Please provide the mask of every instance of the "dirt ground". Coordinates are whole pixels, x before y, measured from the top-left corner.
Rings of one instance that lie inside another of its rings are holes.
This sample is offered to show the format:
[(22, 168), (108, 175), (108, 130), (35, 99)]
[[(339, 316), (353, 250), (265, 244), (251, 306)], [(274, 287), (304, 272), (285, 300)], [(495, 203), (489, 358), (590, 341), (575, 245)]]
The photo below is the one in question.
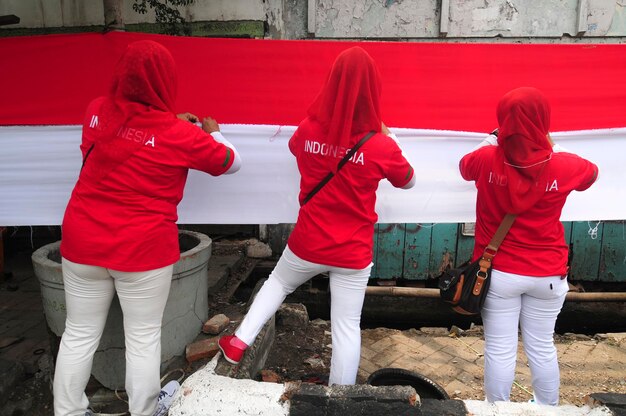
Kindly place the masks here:
[[(293, 380), (300, 380), (313, 383), (327, 384), (331, 352), (330, 322), (318, 318), (305, 325), (294, 326), (277, 319), (275, 340), (261, 378), (270, 381), (283, 382)], [(561, 403), (566, 404), (582, 405), (584, 396), (591, 392), (603, 392), (626, 393), (626, 364), (622, 362), (615, 368), (611, 362), (611, 356), (597, 360), (561, 361)], [(40, 371), (23, 382), (10, 392), (7, 403), (0, 407), (0, 414), (14, 416), (28, 415), (37, 416), (52, 415), (52, 396), (50, 386), (50, 358), (43, 357), (40, 366)], [(240, 269), (235, 271), (220, 291), (209, 297), (210, 316), (223, 313), (232, 320), (227, 332), (232, 332), (240, 322), (246, 309), (250, 290), (235, 291), (248, 272), (252, 263), (246, 258)], [(419, 336), (445, 336), (447, 328), (431, 328), (411, 329), (402, 331), (388, 328), (363, 329), (363, 343), (369, 345), (383, 338), (397, 335), (409, 338)], [(462, 381), (469, 389), (447, 391), (452, 398), (482, 400), (482, 369), (477, 366), (469, 378)], [(611, 340), (597, 340), (593, 336), (569, 334), (556, 336), (557, 347), (561, 351), (574, 342), (593, 344), (601, 342), (607, 345), (606, 354), (610, 354)], [(522, 367), (512, 391), (512, 401), (528, 401), (530, 381), (528, 370)], [(202, 360), (189, 365), (182, 358), (171, 367), (183, 367), (187, 377), (209, 360)], [(369, 373), (360, 370), (357, 382), (364, 383)], [(622, 342), (619, 346), (622, 355), (626, 355), (626, 343)], [(91, 385), (89, 393), (93, 393), (98, 386)], [(119, 408), (122, 403), (118, 401), (113, 407)], [(480, 327), (473, 334), (480, 336)]]
[[(555, 343), (559, 352), (561, 373), (561, 404), (584, 405), (584, 398), (588, 393), (601, 392), (626, 393), (626, 342), (622, 341), (620, 345), (612, 345), (614, 341), (588, 335), (568, 333), (555, 335)], [(284, 325), (278, 313), (276, 323), (276, 337), (262, 376), (267, 381), (276, 381), (281, 382), (297, 380), (321, 384), (327, 384), (330, 365), (331, 349), (330, 321), (314, 319), (304, 326)], [(445, 374), (431, 374), (418, 371), (436, 381), (446, 389), (451, 398), (481, 400), (485, 399), (482, 389), (483, 380), (482, 361), (479, 359), (462, 382), (467, 388), (461, 390), (453, 389), (447, 386), (454, 386), (454, 376), (446, 378)], [(383, 338), (399, 334), (408, 337), (449, 337), (449, 328), (425, 328), (401, 330), (386, 328), (364, 329), (362, 333), (364, 346), (370, 345)], [(512, 401), (524, 402), (532, 399), (530, 374), (524, 353), (520, 346), (515, 382), (510, 396)], [(211, 314), (224, 313), (232, 319), (231, 327), (227, 331), (232, 332), (238, 325), (246, 308), (246, 298), (233, 303), (217, 295), (211, 302)], [(478, 326), (458, 338), (458, 343), (464, 343), (464, 335), (482, 339), (482, 327)], [(571, 354), (566, 357), (562, 354), (575, 343), (581, 350), (581, 355), (573, 358)], [(370, 372), (363, 370), (363, 361), (357, 377), (357, 383), (365, 383)], [(583, 349), (599, 344), (603, 347), (595, 350), (593, 357), (585, 357)], [(611, 353), (616, 348), (620, 353), (619, 361), (612, 362)]]

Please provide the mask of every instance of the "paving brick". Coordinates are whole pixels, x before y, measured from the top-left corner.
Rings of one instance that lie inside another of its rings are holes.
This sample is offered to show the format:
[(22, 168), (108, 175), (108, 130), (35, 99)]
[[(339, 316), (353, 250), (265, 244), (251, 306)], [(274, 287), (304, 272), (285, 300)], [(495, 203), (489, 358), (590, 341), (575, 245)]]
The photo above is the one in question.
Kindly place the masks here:
[(378, 353), (374, 351), (368, 347), (364, 346), (362, 346), (361, 349), (361, 357), (369, 360), (370, 359)]
[(382, 367), (379, 366), (366, 359), (362, 358), (361, 359), (359, 366), (360, 369), (368, 374), (368, 376), (375, 371)]
[(457, 375), (461, 373), (463, 371), (460, 367), (448, 364), (445, 364), (437, 368), (437, 373), (439, 377), (446, 378), (457, 378)]
[(459, 397), (464, 397), (473, 390), (470, 386), (460, 381), (455, 379), (449, 383), (444, 386), (444, 388), (452, 398)]
[(389, 367), (392, 363), (400, 358), (406, 355), (401, 351), (396, 350), (392, 349), (387, 349), (372, 358), (372, 362), (382, 368)]
[(390, 338), (384, 338), (380, 340), (375, 342), (368, 347), (374, 351), (379, 353), (383, 351), (387, 348), (394, 344), (394, 341)]
[(461, 382), (467, 385), (471, 383), (476, 383), (474, 382), (481, 381), (482, 383), (482, 378), (476, 378), (475, 373), (470, 372), (462, 370), (456, 375), (456, 379)]

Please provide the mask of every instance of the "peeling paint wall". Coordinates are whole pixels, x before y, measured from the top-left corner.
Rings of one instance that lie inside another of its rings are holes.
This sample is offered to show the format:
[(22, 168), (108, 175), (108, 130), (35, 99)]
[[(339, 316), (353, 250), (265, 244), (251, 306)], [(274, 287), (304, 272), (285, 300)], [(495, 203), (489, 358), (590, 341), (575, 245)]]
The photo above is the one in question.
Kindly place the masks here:
[[(393, 39), (412, 40), (475, 39), (483, 41), (503, 39), (518, 39), (531, 42), (537, 39), (548, 39), (552, 41), (578, 41), (589, 37), (599, 41), (615, 42), (626, 36), (626, 0), (196, 0), (192, 5), (179, 8), (186, 20), (194, 22), (236, 22), (249, 21), (262, 22), (265, 26), (265, 37), (279, 39), (325, 38), (342, 39)], [(13, 14), (20, 16), (21, 23), (3, 28), (34, 28), (103, 25), (103, 0), (1, 0), (0, 15)], [(124, 0), (123, 5), (123, 17), (126, 24), (154, 22), (154, 14), (140, 15), (132, 10), (133, 0)]]
[(384, 38), (388, 37), (401, 38), (424, 37), (437, 37), (439, 33), (439, 22), (440, 18), (436, 0), (412, 0), (368, 0), (360, 1), (338, 0), (319, 0), (317, 1), (309, 1), (309, 7), (315, 6), (315, 27), (308, 30), (318, 37), (343, 38)]
[(442, 37), (455, 38), (508, 37), (512, 38), (533, 37), (555, 38), (580, 35), (586, 37), (626, 36), (626, 1), (622, 0), (437, 0), (364, 0), (356, 2), (349, 0), (309, 0), (309, 7), (315, 7), (315, 25), (309, 25), (309, 31), (317, 37), (328, 38), (435, 38)]

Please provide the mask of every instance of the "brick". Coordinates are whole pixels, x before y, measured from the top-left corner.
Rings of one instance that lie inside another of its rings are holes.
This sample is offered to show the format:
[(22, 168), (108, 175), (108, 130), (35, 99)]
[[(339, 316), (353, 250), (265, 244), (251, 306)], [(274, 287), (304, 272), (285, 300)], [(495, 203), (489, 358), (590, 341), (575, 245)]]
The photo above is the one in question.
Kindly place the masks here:
[(374, 364), (382, 368), (390, 366), (393, 362), (405, 356), (404, 352), (391, 348), (390, 348), (374, 356), (371, 360)]
[(369, 360), (377, 354), (378, 353), (374, 351), (367, 347), (363, 346), (361, 349), (361, 357)]
[(384, 350), (394, 344), (393, 340), (390, 338), (382, 338), (381, 340), (377, 341), (368, 347), (374, 351), (379, 352), (385, 351)]
[(202, 359), (214, 357), (217, 353), (219, 351), (218, 342), (219, 337), (215, 337), (203, 340), (195, 342), (186, 346), (186, 358), (189, 363)]
[(263, 382), (278, 383), (282, 382), (281, 381), (281, 377), (275, 372), (271, 370), (261, 370), (261, 378)]
[(202, 332), (207, 334), (216, 335), (222, 332), (230, 323), (230, 319), (226, 315), (222, 314), (219, 314), (214, 316), (205, 322), (202, 328)]

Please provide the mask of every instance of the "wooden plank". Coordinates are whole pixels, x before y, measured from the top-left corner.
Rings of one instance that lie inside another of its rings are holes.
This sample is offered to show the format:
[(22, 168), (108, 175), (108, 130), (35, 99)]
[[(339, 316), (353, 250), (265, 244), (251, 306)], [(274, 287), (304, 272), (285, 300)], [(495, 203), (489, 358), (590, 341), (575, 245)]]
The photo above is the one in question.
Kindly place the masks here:
[[(604, 224), (593, 221), (584, 221), (582, 222), (574, 222), (572, 227), (571, 238), (573, 254), (570, 274), (571, 280), (579, 280), (594, 281), (598, 280), (598, 276), (600, 261), (601, 244)], [(595, 228), (597, 224), (597, 232), (590, 232)]]
[(438, 277), (447, 267), (451, 268), (456, 266), (455, 262), (456, 254), (457, 237), (459, 225), (455, 223), (449, 224), (435, 224), (432, 230), (429, 271), (430, 277)]
[(456, 251), (455, 266), (458, 266), (467, 261), (472, 257), (474, 246), (474, 236), (466, 236), (462, 235), (461, 230), (462, 224), (457, 225), (458, 234), (456, 247)]
[(626, 282), (626, 225), (624, 221), (613, 221), (604, 223), (599, 274), (599, 280), (606, 282)]
[(396, 279), (402, 277), (403, 253), (405, 237), (405, 229), (404, 224), (379, 224), (377, 244), (377, 252), (376, 277), (383, 280)]
[(428, 278), (430, 262), (431, 245), (432, 225), (410, 224), (405, 224), (405, 228), (404, 263), (402, 277), (408, 280), (425, 280)]

